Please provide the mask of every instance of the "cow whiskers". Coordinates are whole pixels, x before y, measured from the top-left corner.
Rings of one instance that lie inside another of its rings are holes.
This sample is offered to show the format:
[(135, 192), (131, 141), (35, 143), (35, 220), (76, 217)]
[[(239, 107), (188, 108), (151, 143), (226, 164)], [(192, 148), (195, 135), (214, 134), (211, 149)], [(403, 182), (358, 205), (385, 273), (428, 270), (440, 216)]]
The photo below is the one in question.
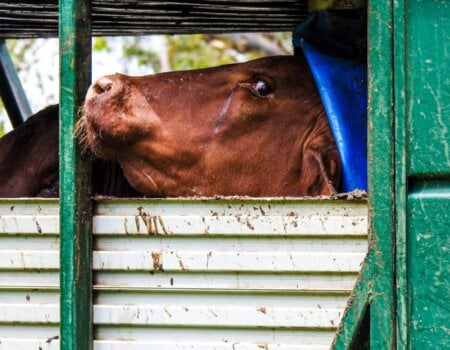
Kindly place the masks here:
[(82, 152), (86, 152), (89, 150), (88, 143), (87, 131), (86, 128), (87, 120), (86, 116), (83, 116), (77, 121), (74, 132), (74, 136), (78, 139), (78, 142), (81, 148)]

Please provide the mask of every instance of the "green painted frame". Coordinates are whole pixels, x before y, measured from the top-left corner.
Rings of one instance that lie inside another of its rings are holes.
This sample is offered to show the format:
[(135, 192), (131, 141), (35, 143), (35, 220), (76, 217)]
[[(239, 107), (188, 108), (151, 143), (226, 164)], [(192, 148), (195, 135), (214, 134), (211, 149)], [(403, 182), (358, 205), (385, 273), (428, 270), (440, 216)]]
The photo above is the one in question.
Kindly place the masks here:
[(450, 2), (443, 0), (395, 0), (394, 5), (394, 36), (396, 40), (394, 48), (396, 148), (396, 226), (397, 340), (397, 349), (446, 349), (450, 347), (450, 312), (447, 306), (450, 293), (448, 274), (450, 267), (450, 255), (448, 250), (450, 219), (448, 213), (450, 205), (450, 159), (449, 155), (450, 137), (449, 99), (450, 93), (450, 62), (448, 53), (450, 48)]
[[(402, 186), (394, 181), (394, 142), (395, 138), (394, 119), (394, 100), (400, 96), (394, 88), (394, 73), (393, 10), (398, 1), (390, 0), (386, 2), (371, 0), (368, 5), (369, 51), (369, 186), (370, 222), (371, 226), (370, 249), (353, 294), (351, 303), (345, 315), (334, 345), (335, 349), (348, 349), (370, 304), (370, 346), (376, 349), (393, 348), (396, 341), (394, 265), (395, 258), (394, 243), (395, 226), (401, 224), (393, 209), (402, 198), (396, 198), (395, 186)], [(61, 231), (61, 349), (92, 349), (92, 311), (91, 230), (91, 202), (89, 196), (89, 164), (81, 155), (73, 135), (73, 130), (77, 115), (77, 109), (82, 103), (90, 78), (91, 30), (89, 0), (60, 0), (61, 99), (60, 106), (61, 123), (60, 127)]]
[(89, 0), (60, 0), (59, 4), (60, 76), (60, 229), (60, 282), (61, 290), (60, 313), (60, 348), (65, 350), (72, 349), (93, 349), (92, 323), (92, 207), (90, 195), (90, 164), (82, 155), (74, 136), (74, 128), (78, 113), (78, 108), (82, 105), (91, 77), (91, 16)]
[(375, 349), (390, 349), (395, 347), (395, 270), (395, 212), (394, 153), (395, 145), (393, 81), (393, 0), (383, 1), (371, 0), (368, 7), (368, 62), (369, 104), (368, 143), (369, 183), (370, 230), (370, 243), (369, 264), (371, 277), (370, 304), (370, 348)]
[(369, 252), (351, 297), (350, 302), (342, 321), (333, 345), (335, 349), (351, 349), (365, 311), (370, 310), (370, 349), (393, 349), (396, 343), (395, 284), (395, 204), (394, 159), (395, 141), (394, 118), (394, 82), (393, 69), (394, 65), (393, 16), (394, 4), (392, 0), (386, 1), (370, 0), (368, 4), (368, 86), (369, 90), (368, 117), (369, 204), (370, 212)]
[(407, 173), (406, 166), (407, 162), (406, 145), (406, 123), (405, 72), (404, 68), (406, 63), (405, 50), (405, 0), (394, 0), (393, 13), (393, 34), (396, 40), (393, 41), (394, 79), (395, 132), (396, 147), (395, 152), (395, 185), (396, 189), (395, 196), (396, 208), (395, 217), (396, 233), (395, 242), (396, 250), (395, 254), (396, 278), (396, 298), (395, 302), (396, 310), (396, 345), (398, 350), (407, 349), (408, 340), (407, 319), (408, 308), (407, 275), (407, 239), (406, 235), (407, 229), (406, 209), (407, 205)]

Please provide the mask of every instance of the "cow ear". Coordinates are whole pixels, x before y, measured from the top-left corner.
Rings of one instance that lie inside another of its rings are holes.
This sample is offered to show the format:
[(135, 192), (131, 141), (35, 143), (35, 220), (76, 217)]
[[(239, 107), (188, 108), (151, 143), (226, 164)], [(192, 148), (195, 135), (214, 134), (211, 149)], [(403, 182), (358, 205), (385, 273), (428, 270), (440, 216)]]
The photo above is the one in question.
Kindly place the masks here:
[(306, 195), (310, 196), (325, 195), (332, 195), (337, 193), (340, 181), (341, 167), (340, 158), (337, 150), (335, 147), (323, 150), (313, 147), (305, 150), (303, 157), (302, 172), (300, 180), (300, 188), (306, 189)]

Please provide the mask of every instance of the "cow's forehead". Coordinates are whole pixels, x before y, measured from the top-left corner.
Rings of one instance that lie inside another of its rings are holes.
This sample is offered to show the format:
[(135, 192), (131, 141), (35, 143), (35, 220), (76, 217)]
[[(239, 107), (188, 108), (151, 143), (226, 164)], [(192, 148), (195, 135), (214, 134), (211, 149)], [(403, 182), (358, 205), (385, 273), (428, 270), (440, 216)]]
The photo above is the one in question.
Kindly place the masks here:
[(191, 70), (186, 70), (167, 72), (137, 77), (133, 77), (120, 74), (121, 79), (125, 81), (133, 80), (140, 83), (148, 82), (154, 79), (172, 81), (174, 80), (187, 82), (193, 79), (208, 79), (203, 81), (205, 83), (212, 83), (211, 79), (231, 77), (244, 78), (251, 77), (259, 74), (263, 74), (277, 78), (290, 80), (291, 77), (300, 74), (307, 68), (302, 57), (292, 56), (272, 56), (241, 63), (235, 63), (213, 67)]
[(292, 66), (300, 64), (302, 61), (300, 57), (294, 56), (272, 56), (268, 57), (265, 57), (242, 63), (226, 65), (225, 66), (213, 67), (212, 69), (219, 70), (228, 68), (233, 70), (242, 71), (248, 70), (249, 71), (257, 71), (259, 70), (267, 72), (276, 71), (284, 71), (289, 72)]

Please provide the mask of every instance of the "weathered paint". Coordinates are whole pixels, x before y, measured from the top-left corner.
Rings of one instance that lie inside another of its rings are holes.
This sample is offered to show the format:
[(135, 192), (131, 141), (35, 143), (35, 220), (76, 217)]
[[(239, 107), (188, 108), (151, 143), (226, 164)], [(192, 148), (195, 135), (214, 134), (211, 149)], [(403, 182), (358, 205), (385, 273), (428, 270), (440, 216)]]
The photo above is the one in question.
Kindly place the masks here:
[(91, 294), (92, 280), (91, 257), (91, 242), (92, 236), (90, 192), (90, 165), (86, 156), (81, 155), (80, 147), (74, 136), (74, 129), (79, 109), (82, 104), (90, 81), (91, 51), (91, 31), (90, 0), (60, 0), (59, 5), (60, 75), (60, 125), (59, 129), (60, 141), (60, 169), (59, 173), (60, 185), (60, 193), (61, 271), (61, 349), (92, 349), (92, 319)]
[(450, 202), (450, 69), (450, 3), (446, 1), (424, 1), (413, 0), (404, 2), (404, 67), (398, 66), (395, 70), (404, 70), (404, 80), (399, 82), (404, 86), (405, 98), (403, 120), (401, 115), (397, 116), (398, 123), (403, 123), (404, 127), (405, 183), (408, 185), (403, 188), (406, 205), (397, 204), (398, 212), (403, 212), (405, 219), (403, 227), (397, 227), (397, 234), (403, 234), (404, 249), (402, 274), (398, 277), (403, 283), (400, 291), (401, 311), (398, 317), (402, 346), (409, 349), (443, 349), (450, 348), (450, 313), (447, 306), (450, 295), (450, 272), (449, 236), (450, 218), (449, 214)]
[(450, 313), (448, 307), (450, 292), (450, 237), (449, 233), (450, 221), (449, 211), (450, 207), (450, 187), (448, 182), (439, 182), (435, 183), (422, 183), (412, 186), (408, 198), (407, 212), (408, 224), (407, 229), (409, 234), (407, 238), (407, 247), (408, 251), (407, 262), (409, 300), (408, 305), (408, 316), (405, 321), (408, 331), (408, 342), (409, 348), (426, 349), (434, 348), (439, 349), (445, 349), (450, 347)]
[(369, 72), (374, 74), (369, 87), (370, 125), (369, 129), (370, 175), (373, 185), (370, 190), (371, 228), (373, 235), (366, 264), (370, 273), (364, 268), (360, 279), (365, 285), (358, 283), (354, 300), (345, 317), (336, 348), (348, 348), (355, 333), (364, 305), (370, 302), (370, 328), (371, 348), (423, 349), (450, 348), (449, 325), (450, 313), (445, 305), (450, 295), (448, 240), (450, 196), (450, 119), (448, 113), (450, 90), (449, 41), (450, 17), (450, 4), (446, 1), (395, 0), (391, 2), (371, 2), (369, 9)]
[(406, 268), (406, 258), (407, 254), (406, 239), (406, 207), (407, 189), (408, 183), (406, 173), (407, 156), (405, 145), (406, 132), (405, 113), (405, 31), (405, 0), (395, 0), (393, 3), (393, 20), (394, 38), (395, 36), (393, 51), (394, 55), (393, 60), (394, 72), (394, 84), (395, 144), (395, 206), (402, 209), (395, 211), (395, 263), (396, 269), (395, 273), (396, 293), (396, 344), (398, 350), (406, 349), (407, 329), (405, 324), (408, 299)]
[(369, 1), (368, 16), (368, 82), (369, 86), (368, 107), (368, 154), (369, 170), (370, 244), (370, 251), (367, 262), (370, 270), (372, 284), (369, 296), (370, 306), (370, 349), (389, 349), (395, 347), (394, 266), (394, 253), (395, 249), (394, 230), (394, 200), (395, 188), (393, 175), (395, 140), (393, 125), (393, 78), (392, 61), (393, 57), (392, 24), (392, 1)]
[(392, 61), (393, 57), (392, 24), (392, 1), (369, 1), (368, 6), (368, 164), (369, 172), (368, 176), (369, 184), (369, 251), (344, 318), (337, 335), (334, 346), (337, 349), (347, 349), (354, 345), (356, 349), (362, 344), (352, 344), (366, 311), (370, 310), (370, 348), (375, 349), (389, 349), (395, 347), (394, 266), (394, 207), (395, 191), (393, 171), (394, 163), (394, 139), (393, 120), (394, 116), (393, 103), (393, 80)]
[[(95, 209), (93, 266), (94, 272), (94, 349), (163, 349), (328, 349), (331, 343), (367, 249), (367, 207), (365, 202), (300, 200), (191, 200), (169, 199), (165, 200), (130, 200), (100, 201)], [(0, 349), (55, 349), (59, 347), (58, 259), (58, 202), (54, 200), (0, 201)], [(2, 225), (1, 222), (17, 222), (13, 225)], [(148, 221), (152, 222), (152, 230), (147, 230)]]
[(438, 177), (436, 176), (450, 178), (450, 60), (449, 56), (450, 44), (450, 2), (441, 0), (422, 1), (418, 0), (405, 1), (405, 51), (405, 73), (406, 112), (407, 156), (407, 176)]

